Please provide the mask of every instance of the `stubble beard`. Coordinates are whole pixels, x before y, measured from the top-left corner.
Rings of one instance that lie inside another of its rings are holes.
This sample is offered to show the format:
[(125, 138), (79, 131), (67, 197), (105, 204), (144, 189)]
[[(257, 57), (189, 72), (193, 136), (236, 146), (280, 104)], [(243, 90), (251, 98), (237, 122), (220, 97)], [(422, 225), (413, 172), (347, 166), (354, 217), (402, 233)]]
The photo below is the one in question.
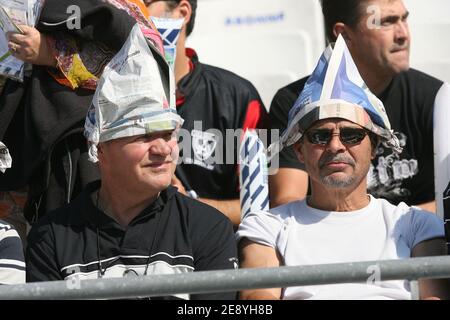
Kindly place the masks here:
[(331, 176), (327, 175), (329, 176), (321, 177), (321, 182), (327, 187), (336, 189), (345, 188), (352, 186), (355, 182), (356, 181), (355, 177), (349, 176), (351, 177), (339, 178)]

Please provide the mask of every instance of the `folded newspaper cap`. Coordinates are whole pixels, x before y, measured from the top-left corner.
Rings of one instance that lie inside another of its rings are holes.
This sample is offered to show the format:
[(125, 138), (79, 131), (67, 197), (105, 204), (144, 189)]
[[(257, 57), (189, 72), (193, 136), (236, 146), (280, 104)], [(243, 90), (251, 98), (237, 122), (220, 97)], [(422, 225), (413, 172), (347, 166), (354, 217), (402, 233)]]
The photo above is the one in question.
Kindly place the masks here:
[[(139, 27), (135, 24), (127, 40), (121, 49), (107, 65), (100, 79), (85, 121), (85, 135), (89, 144), (89, 159), (97, 163), (97, 143), (119, 138), (177, 129), (182, 125), (183, 119), (177, 114), (175, 106), (175, 84), (172, 72), (162, 57), (155, 59)], [(164, 87), (168, 88), (169, 98), (166, 94)]]
[(12, 159), (8, 149), (4, 143), (0, 142), (0, 172), (4, 173), (7, 170), (5, 169), (11, 168), (12, 163)]
[(289, 117), (287, 129), (283, 133), (279, 141), (270, 146), (268, 151), (270, 158), (284, 147), (293, 144), (300, 139), (305, 131), (316, 121), (329, 118), (341, 118), (354, 122), (381, 137), (385, 144), (396, 152), (401, 152), (402, 149), (397, 138), (393, 133), (383, 104), (368, 88), (361, 77), (343, 38), (339, 36), (335, 44), (327, 47), (321, 57), (316, 68), (306, 83), (303, 90), (289, 113)]

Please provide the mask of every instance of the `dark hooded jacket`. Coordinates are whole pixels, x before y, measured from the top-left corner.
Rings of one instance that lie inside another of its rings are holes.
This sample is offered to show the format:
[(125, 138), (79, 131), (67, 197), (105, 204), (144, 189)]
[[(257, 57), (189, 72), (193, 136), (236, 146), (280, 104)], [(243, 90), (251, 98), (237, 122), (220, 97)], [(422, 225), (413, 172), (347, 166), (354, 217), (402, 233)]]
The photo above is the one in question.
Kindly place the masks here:
[[(32, 223), (47, 212), (69, 202), (90, 182), (99, 179), (98, 168), (92, 163), (88, 162), (86, 142), (83, 135), (85, 117), (95, 91), (82, 89), (73, 90), (56, 82), (47, 71), (47, 67), (34, 65), (30, 76), (25, 78), (23, 83), (11, 80), (7, 80), (0, 98), (0, 140), (6, 144), (13, 159), (12, 167), (0, 176), (0, 192), (18, 189), (28, 185), (29, 193), (24, 215)], [(80, 9), (80, 29), (71, 29), (74, 24), (63, 22), (73, 17), (73, 13), (67, 13), (67, 8), (74, 3), (70, 0), (46, 0), (36, 28), (41, 32), (46, 33), (62, 32), (74, 37), (82, 43), (87, 40), (97, 42), (116, 53), (125, 42), (136, 21), (124, 11), (99, 0), (79, 0), (75, 3)], [(150, 43), (148, 43), (160, 67), (167, 95), (169, 90), (169, 73), (167, 64), (158, 50)]]

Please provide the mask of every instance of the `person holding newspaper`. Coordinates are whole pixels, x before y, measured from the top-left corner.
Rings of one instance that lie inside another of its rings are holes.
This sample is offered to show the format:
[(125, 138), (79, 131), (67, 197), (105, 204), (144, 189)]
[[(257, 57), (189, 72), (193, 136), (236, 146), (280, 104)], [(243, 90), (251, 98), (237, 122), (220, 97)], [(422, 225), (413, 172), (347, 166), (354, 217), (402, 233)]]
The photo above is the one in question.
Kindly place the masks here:
[[(24, 214), (29, 223), (33, 223), (48, 212), (69, 202), (76, 197), (87, 184), (98, 179), (99, 175), (97, 166), (87, 160), (87, 150), (82, 131), (82, 125), (87, 109), (104, 67), (123, 44), (132, 26), (137, 22), (147, 40), (162, 58), (163, 49), (161, 37), (149, 19), (146, 7), (141, 0), (110, 0), (106, 1), (86, 0), (77, 2), (80, 12), (78, 29), (67, 8), (74, 5), (73, 1), (65, 0), (46, 0), (36, 28), (24, 25), (19, 25), (21, 32), (7, 33), (10, 51), (14, 57), (33, 65), (31, 72), (21, 83), (12, 80), (8, 80), (1, 96), (0, 117), (0, 139), (8, 148), (13, 159), (13, 165), (0, 178), (0, 206), (5, 209), (0, 214), (7, 215), (15, 210), (19, 204), (25, 203)], [(12, 189), (15, 196), (10, 196)], [(74, 23), (72, 29), (70, 21)]]
[[(303, 163), (311, 181), (311, 195), (305, 199), (291, 202), (268, 211), (252, 212), (245, 217), (237, 233), (239, 243), (241, 267), (247, 268), (306, 265), (398, 259), (446, 254), (443, 220), (430, 213), (403, 203), (394, 205), (383, 199), (379, 199), (367, 194), (367, 172), (378, 145), (382, 143), (396, 153), (401, 151), (399, 140), (393, 133), (383, 105), (368, 89), (358, 72), (343, 37), (339, 36), (335, 45), (327, 48), (289, 114), (288, 127), (277, 145), (269, 147), (269, 154), (292, 144), (299, 162)], [(246, 299), (411, 299), (410, 285), (407, 281), (397, 280), (266, 289), (241, 291), (241, 298)], [(447, 288), (442, 280), (419, 280), (421, 298), (445, 298)]]
[(8, 33), (8, 46), (12, 55), (18, 59), (31, 64), (53, 67), (57, 67), (57, 60), (53, 54), (49, 45), (48, 44), (48, 36), (39, 32), (36, 28), (24, 25), (19, 26), (23, 33)]

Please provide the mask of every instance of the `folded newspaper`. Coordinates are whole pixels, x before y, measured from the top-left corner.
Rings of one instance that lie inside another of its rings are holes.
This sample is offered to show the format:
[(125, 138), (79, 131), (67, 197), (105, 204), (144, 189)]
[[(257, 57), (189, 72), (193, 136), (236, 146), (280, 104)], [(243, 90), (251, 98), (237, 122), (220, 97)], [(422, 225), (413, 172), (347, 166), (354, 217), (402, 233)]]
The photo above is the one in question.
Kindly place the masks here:
[(12, 159), (8, 149), (7, 148), (1, 141), (0, 144), (0, 172), (4, 173), (7, 170), (5, 169), (11, 168), (12, 163)]
[(0, 75), (2, 75), (19, 81), (23, 81), (25, 66), (24, 62), (12, 56), (8, 47), (8, 40), (6, 37), (6, 32), (13, 32), (22, 33), (22, 30), (17, 25), (24, 25), (33, 26), (35, 25), (42, 7), (43, 0), (0, 0), (0, 28), (2, 32), (0, 32)]

